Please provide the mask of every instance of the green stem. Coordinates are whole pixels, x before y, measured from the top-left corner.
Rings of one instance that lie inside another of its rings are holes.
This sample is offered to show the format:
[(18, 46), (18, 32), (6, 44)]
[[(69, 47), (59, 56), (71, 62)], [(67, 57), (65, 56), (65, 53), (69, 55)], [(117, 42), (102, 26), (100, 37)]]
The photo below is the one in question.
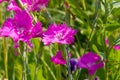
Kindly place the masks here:
[(46, 7), (46, 12), (52, 23), (54, 23), (54, 21), (50, 13)]
[(5, 76), (8, 80), (8, 57), (7, 46), (7, 42), (6, 38), (3, 38), (4, 48), (4, 60), (5, 72)]
[(36, 63), (34, 75), (34, 80), (37, 80), (37, 76), (35, 75), (37, 75), (38, 67), (38, 63), (41, 56), (41, 53), (38, 53), (38, 58), (36, 55)]
[[(5, 74), (5, 78), (8, 79), (8, 53), (7, 46), (8, 48), (7, 43), (7, 39), (5, 38), (3, 38), (3, 42), (4, 54), (4, 60)], [(4, 5), (6, 4), (1, 4), (0, 7), (1, 9), (0, 10), (2, 14), (0, 14), (0, 22), (3, 23), (3, 20), (6, 19), (6, 10), (4, 10), (6, 6)]]
[(105, 56), (106, 56), (105, 69), (106, 73), (105, 71), (106, 80), (108, 80), (108, 71), (107, 73), (108, 69), (108, 65), (107, 67), (108, 63), (108, 58), (110, 50), (111, 52), (111, 47), (108, 48), (108, 51), (106, 46), (105, 43), (106, 45), (105, 40), (105, 29), (104, 31), (103, 38), (104, 44), (105, 54), (106, 52)]
[(47, 68), (49, 70), (51, 74), (54, 79), (55, 80), (57, 80), (53, 72), (49, 66), (43, 58), (41, 58), (41, 60), (43, 63)]
[(27, 80), (26, 77), (26, 61), (25, 57), (26, 53), (23, 53), (22, 60), (22, 64), (23, 62), (22, 67), (22, 80)]
[(26, 54), (27, 56), (26, 51), (26, 45), (22, 42), (20, 42), (20, 48), (19, 48), (22, 60), (22, 80), (27, 80), (26, 69), (26, 64), (27, 66), (26, 61)]
[(35, 68), (34, 76), (34, 80), (37, 80), (37, 76), (38, 68), (39, 59), (41, 58), (42, 52), (43, 47), (41, 46), (43, 46), (41, 42), (40, 40), (39, 45), (39, 49), (37, 53), (38, 53), (37, 55), (34, 49), (34, 55), (36, 63)]
[(22, 3), (21, 0), (15, 0), (17, 4), (21, 9), (25, 9), (25, 8)]
[(78, 76), (77, 74), (76, 80), (78, 80), (81, 73), (81, 69), (78, 70)]
[(70, 61), (70, 56), (69, 55), (70, 51), (68, 45), (67, 45), (65, 49), (66, 53), (66, 59), (67, 63), (68, 75), (68, 80), (73, 80), (72, 75), (72, 74), (71, 71), (72, 73), (70, 66), (71, 68)]
[[(109, 49), (107, 50), (107, 48), (105, 47), (105, 53), (106, 53), (106, 62), (105, 62), (105, 76), (106, 76), (106, 80), (108, 80), (108, 62), (107, 61), (108, 61), (109, 53), (110, 53), (111, 49), (113, 47), (113, 45), (110, 46)], [(106, 24), (107, 23), (107, 18), (109, 14), (109, 10), (108, 10), (108, 4), (106, 0), (104, 1), (104, 7), (105, 7), (105, 21), (104, 22)], [(105, 32), (104, 32), (104, 36), (105, 36)], [(106, 43), (104, 42), (104, 44)], [(104, 28), (105, 29), (105, 28)], [(105, 30), (104, 31), (105, 31)], [(105, 40), (104, 40), (105, 41)]]
[[(70, 53), (69, 46), (67, 45), (65, 45), (65, 49), (66, 57), (67, 65), (66, 63), (68, 74), (68, 80), (73, 80), (71, 68), (70, 62), (70, 58), (71, 58), (69, 54)], [(69, 7), (70, 9), (68, 2), (65, 0), (64, 0), (65, 10), (66, 14), (65, 15), (65, 22), (70, 25), (70, 16)]]
[(87, 44), (85, 49), (84, 52), (85, 54), (86, 52), (86, 51), (90, 43), (90, 41), (92, 37), (92, 36), (94, 33), (96, 26), (96, 24), (98, 17), (99, 10), (98, 12), (100, 5), (100, 0), (96, 0), (95, 15), (95, 16), (94, 20), (92, 24), (92, 30), (88, 38)]

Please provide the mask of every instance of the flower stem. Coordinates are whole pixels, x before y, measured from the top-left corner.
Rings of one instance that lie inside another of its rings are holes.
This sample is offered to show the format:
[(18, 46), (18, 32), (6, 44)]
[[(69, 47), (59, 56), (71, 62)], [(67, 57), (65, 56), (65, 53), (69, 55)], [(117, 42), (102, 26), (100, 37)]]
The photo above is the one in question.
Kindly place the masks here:
[[(5, 74), (5, 78), (8, 79), (8, 51), (7, 47), (8, 49), (7, 43), (7, 39), (5, 38), (3, 38), (3, 42), (4, 54), (4, 60)], [(0, 23), (2, 24), (4, 19), (6, 19), (6, 13), (5, 6), (6, 8), (5, 4), (2, 5), (1, 3), (0, 8), (1, 13), (0, 16)], [(2, 8), (3, 8), (3, 9), (2, 10)]]
[(37, 75), (38, 67), (39, 58), (41, 57), (41, 53), (39, 53), (37, 58), (37, 56), (36, 55), (37, 60), (36, 58), (36, 63), (34, 75), (34, 80), (37, 80), (37, 76), (35, 75)]
[[(105, 69), (105, 73), (106, 79), (104, 80), (108, 80), (108, 62), (109, 54), (114, 44), (112, 44), (109, 48), (108, 50), (105, 45), (105, 51), (106, 55), (104, 56), (106, 56)], [(105, 19), (104, 24), (108, 23), (107, 22), (107, 18), (109, 14), (108, 4), (107, 0), (104, 1), (105, 13)], [(104, 45), (105, 43), (105, 26), (104, 28)]]
[(3, 38), (4, 48), (4, 60), (5, 72), (5, 76), (8, 80), (8, 56), (7, 47), (7, 43), (6, 38)]
[(70, 51), (68, 46), (67, 44), (65, 49), (66, 51), (66, 59), (67, 63), (68, 75), (68, 80), (73, 80), (72, 77), (71, 69), (70, 66), (71, 68), (70, 61), (70, 54), (69, 56)]
[(49, 66), (43, 58), (41, 58), (41, 60), (43, 63), (47, 68), (50, 72), (54, 80), (57, 80), (53, 72)]
[(76, 76), (76, 80), (79, 80), (79, 77), (81, 73), (81, 69), (78, 70), (78, 75)]
[(50, 13), (46, 7), (46, 12), (52, 23), (54, 23), (54, 21)]
[(26, 77), (26, 58), (25, 60), (26, 53), (23, 53), (22, 58), (22, 64), (23, 62), (22, 67), (22, 80), (27, 80)]
[(26, 54), (27, 56), (26, 51), (26, 45), (23, 44), (25, 43), (20, 42), (20, 48), (19, 48), (22, 60), (22, 80), (27, 80), (26, 69)]

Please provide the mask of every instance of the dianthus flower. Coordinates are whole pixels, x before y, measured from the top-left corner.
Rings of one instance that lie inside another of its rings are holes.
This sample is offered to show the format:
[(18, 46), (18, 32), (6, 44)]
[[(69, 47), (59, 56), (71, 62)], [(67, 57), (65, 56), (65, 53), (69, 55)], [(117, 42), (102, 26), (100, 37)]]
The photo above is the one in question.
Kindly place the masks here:
[[(62, 65), (66, 65), (67, 62), (66, 61), (62, 55), (62, 53), (63, 52), (59, 51), (55, 54), (57, 55), (55, 55), (51, 58), (51, 62), (55, 63), (57, 65), (58, 64)], [(75, 72), (77, 68), (78, 60), (75, 58), (71, 58), (70, 61), (70, 68), (72, 72)]]
[(65, 65), (66, 64), (66, 60), (63, 58), (62, 53), (61, 51), (58, 51), (55, 56), (54, 55), (51, 59), (51, 62), (55, 62), (53, 63), (58, 64)]
[(83, 55), (79, 60), (78, 63), (78, 67), (81, 68), (86, 68), (88, 71), (90, 75), (94, 75), (94, 73), (95, 73), (97, 69), (102, 68), (104, 66), (104, 62), (102, 61), (101, 60), (100, 56), (99, 56), (95, 53), (91, 52), (87, 52), (89, 53)]
[[(20, 0), (20, 1), (23, 6), (24, 7), (29, 11), (40, 11), (40, 10), (48, 5), (49, 0)], [(18, 5), (15, 0), (12, 0), (8, 3), (10, 3), (8, 6), (8, 10), (13, 10), (14, 11), (21, 10), (21, 9)]]
[(62, 24), (58, 24), (58, 25), (54, 23), (55, 24), (51, 24), (48, 28), (47, 31), (43, 33), (43, 39), (42, 40), (45, 45), (49, 45), (51, 43), (67, 44), (72, 44), (74, 41), (74, 35), (75, 35), (77, 31), (73, 29), (68, 26), (66, 26), (68, 25), (64, 23)]
[(31, 48), (33, 47), (31, 42), (30, 41), (31, 38), (40, 37), (42, 36), (42, 24), (39, 22), (38, 22), (34, 25), (32, 22), (32, 17), (25, 11), (17, 11), (14, 16), (14, 18), (7, 18), (3, 25), (3, 26), (0, 30), (0, 36), (3, 37), (11, 37), (13, 39), (14, 43), (14, 47), (17, 48), (18, 48), (19, 44), (18, 46), (19, 41), (22, 41), (29, 45)]

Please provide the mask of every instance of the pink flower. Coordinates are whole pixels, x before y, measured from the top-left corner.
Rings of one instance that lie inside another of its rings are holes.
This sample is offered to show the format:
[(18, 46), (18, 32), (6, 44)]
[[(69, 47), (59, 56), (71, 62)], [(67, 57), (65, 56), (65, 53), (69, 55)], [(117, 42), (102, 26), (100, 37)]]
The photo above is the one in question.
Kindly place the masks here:
[[(22, 5), (25, 7), (27, 7), (25, 8), (29, 11), (40, 11), (40, 10), (48, 5), (49, 0), (21, 0)], [(12, 0), (8, 6), (8, 10), (12, 10), (16, 11), (21, 10), (19, 6), (18, 5), (15, 0)]]
[(99, 56), (95, 53), (91, 52), (87, 52), (89, 53), (83, 55), (79, 60), (78, 63), (78, 67), (81, 68), (86, 68), (88, 71), (90, 75), (94, 75), (94, 73), (95, 73), (97, 69), (102, 68), (104, 66), (104, 62), (102, 61), (101, 60), (100, 56)]
[[(120, 50), (120, 46), (119, 45), (115, 45), (114, 44), (113, 49), (118, 50)], [(109, 41), (107, 37), (105, 40), (105, 42), (107, 47), (109, 47)]]
[(105, 41), (107, 48), (109, 46), (109, 42), (107, 37), (105, 40)]
[(119, 45), (115, 45), (112, 47), (116, 50), (120, 50), (120, 46)]
[(51, 24), (48, 28), (47, 31), (43, 33), (43, 39), (42, 40), (45, 45), (49, 45), (51, 43), (67, 44), (72, 44), (74, 41), (74, 36), (77, 32), (77, 31), (67, 26), (68, 25), (64, 23), (62, 24), (58, 24), (58, 25), (54, 23), (55, 24)]
[(32, 11), (40, 11), (40, 10), (48, 5), (49, 0), (34, 0), (34, 4), (32, 6)]
[(32, 22), (32, 17), (25, 11), (17, 11), (14, 16), (14, 18), (10, 18), (6, 19), (6, 20), (3, 25), (3, 26), (0, 30), (0, 36), (3, 37), (11, 37), (14, 41), (15, 44), (14, 45), (15, 48), (18, 48), (19, 46), (19, 41), (22, 41), (29, 45), (31, 48), (33, 47), (31, 41), (30, 43), (30, 39), (37, 37), (41, 37), (42, 35), (42, 24), (39, 22), (38, 22), (34, 25)]
[(51, 62), (55, 63), (56, 65), (59, 64), (63, 65), (66, 64), (66, 60), (63, 58), (62, 53), (61, 51), (58, 51), (55, 56), (54, 55), (51, 59)]
[(20, 11), (21, 9), (18, 5), (15, 0), (11, 0), (9, 3), (8, 8), (7, 6), (7, 10), (12, 11), (10, 10), (16, 11)]

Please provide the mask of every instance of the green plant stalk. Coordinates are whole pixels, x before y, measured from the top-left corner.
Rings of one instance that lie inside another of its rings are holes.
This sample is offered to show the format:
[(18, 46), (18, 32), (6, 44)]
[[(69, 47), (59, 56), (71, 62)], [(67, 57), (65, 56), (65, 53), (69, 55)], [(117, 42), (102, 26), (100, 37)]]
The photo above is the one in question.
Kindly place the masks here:
[(15, 0), (18, 5), (21, 9), (25, 9), (25, 8), (22, 3), (21, 0)]
[(108, 69), (108, 60), (109, 52), (111, 51), (112, 47), (109, 47), (108, 51), (107, 48), (105, 44), (106, 44), (105, 41), (105, 28), (104, 30), (103, 38), (104, 44), (103, 42), (104, 46), (104, 48), (106, 55), (105, 53), (106, 58), (105, 65), (105, 72), (106, 80), (108, 80), (108, 71), (107, 73)]
[[(71, 56), (69, 55), (70, 51), (69, 49), (69, 45), (65, 45), (65, 49), (66, 57), (67, 65), (66, 63), (68, 74), (68, 78), (66, 79), (70, 80), (73, 80), (71, 68), (70, 61)], [(64, 0), (65, 10), (66, 10), (65, 13), (66, 11), (65, 18), (65, 22), (70, 25), (70, 16), (69, 9), (69, 5), (66, 0)]]
[(41, 60), (43, 63), (47, 68), (50, 72), (54, 80), (57, 80), (53, 72), (49, 66), (42, 57)]
[(31, 80), (30, 71), (30, 69), (28, 63), (29, 63), (28, 60), (28, 56), (29, 50), (27, 45), (26, 47), (27, 49), (25, 58), (26, 60), (26, 66), (25, 64), (26, 70), (26, 78), (27, 80)]
[(54, 21), (50, 13), (46, 7), (46, 12), (52, 23), (54, 23)]
[(62, 80), (61, 75), (61, 67), (60, 66), (62, 65), (58, 65), (58, 67), (56, 68), (58, 68), (59, 80)]
[[(109, 47), (109, 50), (107, 50), (107, 48), (105, 47), (105, 53), (106, 53), (106, 62), (105, 62), (105, 76), (106, 76), (106, 80), (108, 80), (108, 57), (109, 57), (109, 53), (113, 45)], [(107, 0), (105, 0), (104, 7), (105, 7), (105, 25), (107, 21), (107, 18), (109, 13), (109, 11), (108, 11), (108, 3), (107, 3)], [(105, 30), (104, 30), (104, 39), (105, 39)], [(105, 42), (104, 43), (105, 44)], [(105, 28), (104, 28), (105, 29)]]
[(79, 80), (79, 77), (81, 73), (81, 69), (78, 70), (78, 75), (76, 76), (76, 80)]
[[(74, 36), (76, 37), (78, 44), (78, 45), (81, 49), (81, 45), (79, 40), (78, 35)], [(80, 49), (79, 52), (78, 50), (79, 54), (77, 52), (76, 54), (78, 58), (83, 54), (80, 53)]]
[(38, 69), (39, 65), (38, 67), (39, 61), (40, 60), (42, 55), (43, 45), (41, 41), (39, 41), (39, 46), (38, 50), (39, 48), (38, 52), (34, 50), (34, 54), (35, 62), (36, 66), (35, 64), (34, 76), (34, 80), (37, 80), (37, 75)]
[[(5, 38), (3, 38), (3, 42), (4, 56), (4, 62), (5, 72), (5, 76), (7, 80), (8, 78), (8, 57), (7, 44), (7, 39)], [(2, 15), (6, 13), (6, 10), (4, 10), (5, 6), (4, 4), (0, 4), (0, 23), (3, 23), (3, 19), (7, 18), (6, 17), (6, 15)]]
[(20, 42), (20, 46), (19, 49), (22, 61), (22, 80), (27, 80), (26, 69), (26, 54), (27, 56), (26, 51), (26, 45), (22, 42)]
[(73, 80), (72, 75), (72, 74), (71, 71), (72, 73), (70, 66), (71, 68), (70, 61), (70, 54), (69, 56), (70, 51), (68, 45), (65, 45), (66, 57), (67, 64), (66, 67), (67, 65), (68, 75), (68, 80)]
[(85, 54), (88, 47), (89, 47), (90, 41), (92, 37), (93, 34), (94, 36), (95, 27), (96, 29), (96, 23), (98, 18), (99, 10), (98, 12), (100, 5), (100, 0), (96, 0), (95, 15), (95, 16), (94, 20), (92, 24), (92, 30), (88, 38), (87, 44), (84, 51)]
[(85, 11), (86, 9), (86, 7), (85, 0), (81, 0), (83, 8), (84, 8)]
[[(108, 61), (107, 63), (108, 57), (108, 53), (105, 43), (106, 45), (105, 40), (105, 31), (104, 29), (104, 34), (103, 39), (104, 43), (104, 47), (106, 55), (106, 59), (105, 66), (106, 74), (105, 72), (106, 80), (108, 80), (107, 77), (108, 75), (107, 70), (108, 72), (107, 68), (108, 69), (107, 65)], [(111, 48), (110, 47), (110, 49), (111, 49)]]
[[(57, 65), (56, 68), (57, 74), (57, 78), (58, 80), (62, 80), (61, 71), (61, 65)], [(55, 50), (56, 52), (62, 49), (59, 48), (62, 47), (58, 44), (56, 44), (52, 46), (56, 49)], [(54, 46), (55, 46), (56, 47), (54, 47)]]
[(37, 56), (36, 55), (37, 60), (36, 58), (36, 63), (34, 75), (34, 80), (37, 80), (37, 76), (35, 75), (37, 75), (38, 67), (39, 58), (41, 57), (41, 53), (39, 53), (37, 58)]
[(2, 16), (2, 4), (0, 4), (0, 25), (3, 21)]
[(26, 77), (26, 58), (25, 60), (26, 53), (24, 52), (22, 56), (22, 80), (27, 80)]
[(34, 75), (34, 80), (38, 79), (37, 78), (36, 74), (37, 76), (38, 66), (38, 60), (36, 54), (37, 53), (34, 53), (35, 57), (35, 62), (36, 62)]
[(4, 60), (5, 72), (5, 76), (7, 80), (8, 78), (8, 55), (7, 46), (7, 42), (6, 38), (3, 38), (3, 40), (4, 46), (3, 44), (4, 52)]

